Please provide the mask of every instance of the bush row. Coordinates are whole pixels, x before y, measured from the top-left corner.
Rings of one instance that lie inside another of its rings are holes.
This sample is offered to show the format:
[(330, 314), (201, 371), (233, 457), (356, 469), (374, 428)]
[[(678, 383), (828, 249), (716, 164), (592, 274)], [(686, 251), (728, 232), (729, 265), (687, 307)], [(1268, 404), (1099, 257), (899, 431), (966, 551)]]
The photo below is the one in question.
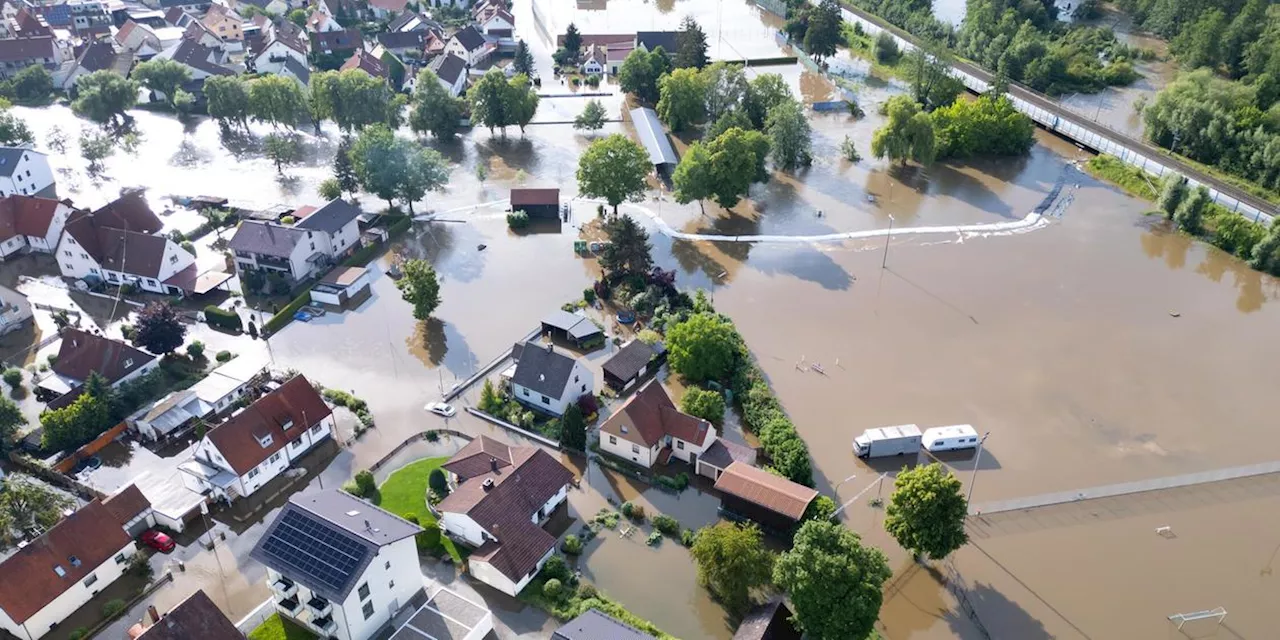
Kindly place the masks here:
[(214, 305), (209, 305), (204, 308), (206, 323), (212, 326), (238, 332), (242, 330), (242, 320), (236, 312), (222, 309)]
[(277, 313), (264, 324), (264, 330), (273, 333), (284, 327), (293, 320), (293, 315), (304, 306), (310, 302), (310, 290), (308, 288)]

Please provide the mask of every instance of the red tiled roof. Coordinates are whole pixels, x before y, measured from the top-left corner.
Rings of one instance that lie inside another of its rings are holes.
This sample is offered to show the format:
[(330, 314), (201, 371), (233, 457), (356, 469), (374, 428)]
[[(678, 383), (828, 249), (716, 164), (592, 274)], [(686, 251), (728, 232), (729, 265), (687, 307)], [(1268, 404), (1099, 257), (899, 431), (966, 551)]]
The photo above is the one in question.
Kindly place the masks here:
[[(302, 434), (306, 430), (330, 415), (332, 411), (309, 381), (303, 375), (296, 375), (278, 389), (262, 397), (226, 422), (210, 430), (206, 436), (228, 462), (238, 475), (243, 475)], [(264, 447), (260, 442), (270, 435), (271, 443)]]
[(130, 484), (129, 486), (103, 500), (102, 505), (109, 510), (122, 527), (123, 526), (151, 507), (151, 503), (135, 484)]
[[(0, 575), (7, 577), (0, 581), (0, 607), (16, 624), (23, 624), (66, 591), (73, 587), (131, 543), (131, 539), (117, 522), (115, 516), (96, 499), (55, 525), (41, 536), (0, 563)], [(65, 575), (59, 576), (54, 567), (60, 567)]]
[(354, 69), (358, 69), (373, 77), (381, 78), (385, 78), (389, 76), (389, 71), (387, 65), (367, 51), (361, 49), (357, 51), (341, 66), (340, 71), (344, 71)]
[(407, 5), (408, 0), (369, 0), (368, 4), (373, 7), (384, 10), (389, 12), (398, 13), (404, 10)]
[(0, 39), (0, 61), (7, 62), (25, 62), (30, 60), (47, 58), (52, 59), (54, 55), (54, 38), (50, 36), (43, 36)]
[(143, 631), (135, 640), (238, 640), (243, 640), (245, 636), (237, 628), (235, 624), (226, 617), (202, 590), (198, 590), (162, 617), (160, 621)]
[(57, 359), (51, 367), (57, 374), (82, 381), (88, 378), (91, 372), (96, 372), (102, 376), (110, 383), (117, 381), (154, 360), (155, 356), (142, 351), (122, 342), (110, 339), (74, 328), (66, 328), (61, 335), (62, 342)]
[(45, 237), (56, 212), (61, 203), (57, 200), (16, 194), (0, 199), (0, 241), (6, 240), (16, 235)]
[(510, 190), (510, 200), (513, 208), (518, 206), (531, 205), (537, 206), (542, 205), (559, 205), (559, 189), (553, 188), (515, 188)]
[(103, 226), (119, 229), (150, 234), (160, 231), (163, 227), (163, 223), (151, 209), (144, 196), (143, 191), (135, 190), (123, 194), (118, 198), (93, 212)]
[(600, 427), (602, 433), (612, 434), (629, 441), (643, 444), (649, 448), (658, 443), (666, 435), (699, 445), (704, 441), (711, 426), (705, 421), (679, 411), (660, 383), (652, 379), (631, 397), (612, 415)]
[(715, 490), (732, 495), (798, 521), (802, 518), (809, 504), (817, 495), (817, 491), (768, 472), (759, 468), (735, 461), (725, 469), (715, 484)]
[(497, 461), (499, 468), (509, 467), (512, 463), (512, 449), (509, 445), (487, 436), (482, 435), (469, 443), (452, 456), (443, 466), (444, 469), (465, 479), (489, 473), (492, 469), (493, 460)]

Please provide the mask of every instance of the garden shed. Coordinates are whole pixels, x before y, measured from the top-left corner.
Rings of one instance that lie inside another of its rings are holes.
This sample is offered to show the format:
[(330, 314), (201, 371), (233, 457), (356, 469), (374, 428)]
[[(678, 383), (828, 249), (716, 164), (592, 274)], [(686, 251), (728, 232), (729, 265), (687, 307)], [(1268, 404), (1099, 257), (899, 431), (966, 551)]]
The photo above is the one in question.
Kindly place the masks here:
[(557, 310), (542, 319), (541, 324), (543, 334), (549, 334), (554, 338), (567, 341), (580, 348), (603, 339), (603, 331), (589, 318), (562, 310)]
[(530, 219), (536, 219), (559, 220), (559, 189), (553, 188), (515, 188), (510, 191), (511, 211), (524, 211)]

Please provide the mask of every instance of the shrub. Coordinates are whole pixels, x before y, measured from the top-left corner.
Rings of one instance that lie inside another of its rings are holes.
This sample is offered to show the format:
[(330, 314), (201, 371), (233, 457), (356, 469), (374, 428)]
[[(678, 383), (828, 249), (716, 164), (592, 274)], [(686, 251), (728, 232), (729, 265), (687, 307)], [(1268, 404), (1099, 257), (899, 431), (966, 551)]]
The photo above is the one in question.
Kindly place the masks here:
[(561, 546), (561, 550), (565, 553), (571, 555), (580, 555), (583, 550), (583, 541), (575, 535), (569, 534), (564, 539)]
[(214, 305), (208, 305), (204, 310), (206, 323), (212, 326), (232, 331), (240, 331), (242, 328), (242, 322), (238, 314), (233, 311), (224, 310)]
[(288, 215), (281, 217), (281, 224), (288, 226), (288, 225), (292, 225), (296, 223), (296, 217)]
[(309, 291), (305, 291), (295, 298), (265, 323), (262, 329), (267, 332), (275, 332), (282, 328), (292, 321), (295, 313), (310, 302)]
[(14, 388), (21, 386), (23, 379), (23, 375), (21, 370), (17, 368), (9, 368), (3, 372), (3, 380), (9, 385)]
[(111, 619), (121, 614), (126, 608), (126, 603), (121, 599), (112, 599), (105, 603), (102, 608), (102, 613), (105, 618)]
[(623, 503), (620, 508), (623, 515), (637, 522), (643, 522), (646, 517), (646, 512), (643, 506), (627, 501)]
[(589, 305), (593, 304), (596, 299), (596, 295), (594, 289), (590, 287), (584, 289), (583, 294), (583, 300)]
[(431, 471), (429, 475), (428, 482), (430, 488), (441, 496), (447, 496), (449, 493), (447, 479), (444, 473), (439, 467)]
[(597, 589), (592, 585), (584, 581), (579, 584), (576, 591), (576, 595), (579, 599), (584, 600), (595, 598), (599, 595)]
[(649, 546), (656, 546), (662, 542), (663, 536), (662, 532), (655, 531), (650, 533), (646, 540), (646, 544)]
[(563, 589), (562, 582), (558, 579), (554, 578), (547, 580), (543, 586), (543, 594), (551, 598), (555, 599), (562, 593)]
[(847, 135), (846, 135), (841, 145), (841, 155), (850, 162), (855, 163), (860, 161), (861, 157), (857, 150), (853, 139)]
[(617, 526), (619, 519), (619, 513), (606, 508), (602, 508), (597, 513), (590, 521), (606, 528), (612, 529)]
[(688, 388), (681, 400), (680, 409), (685, 413), (718, 425), (723, 422), (725, 410), (725, 401), (723, 396), (717, 392), (696, 387)]
[(563, 557), (558, 555), (552, 555), (546, 562), (541, 571), (541, 575), (549, 581), (553, 579), (558, 580), (562, 582), (570, 579), (572, 575)]
[(198, 340), (196, 340), (189, 344), (186, 349), (186, 353), (193, 359), (199, 359), (203, 357), (205, 349), (204, 343)]
[(521, 230), (525, 228), (529, 225), (529, 217), (527, 213), (523, 211), (515, 211), (506, 215), (508, 227), (513, 230)]
[(584, 394), (577, 399), (577, 404), (583, 415), (589, 419), (599, 412), (599, 404), (594, 395), (588, 394)]
[(681, 543), (686, 547), (692, 547), (696, 539), (696, 532), (692, 529), (685, 529), (681, 531)]
[(900, 55), (899, 47), (896, 39), (887, 31), (881, 31), (875, 42), (874, 49), (874, 53), (876, 60), (882, 64), (892, 64), (897, 61)]
[(89, 629), (85, 627), (78, 627), (69, 634), (68, 640), (83, 640), (88, 637), (89, 633)]
[(435, 526), (424, 527), (424, 531), (415, 536), (415, 546), (420, 551), (433, 553), (437, 551), (441, 548), (441, 530)]
[(217, 353), (215, 357), (216, 361), (220, 363), (224, 363), (230, 361), (234, 355), (230, 351), (222, 350)]
[(652, 522), (655, 528), (661, 533), (671, 535), (676, 535), (680, 533), (681, 527), (678, 521), (674, 518), (665, 514), (658, 514), (653, 517)]
[(136, 553), (129, 558), (124, 572), (133, 576), (149, 580), (153, 574), (153, 570), (148, 559), (144, 553)]
[(189, 253), (193, 256), (197, 255), (196, 249), (193, 243), (190, 240), (181, 242), (180, 247)]
[(667, 488), (675, 492), (679, 492), (688, 487), (689, 481), (688, 473), (682, 472), (675, 476), (657, 476), (655, 481), (662, 486)]
[(594, 74), (589, 74), (585, 81), (587, 85), (593, 88), (598, 87), (601, 81), (600, 75)]
[(362, 497), (367, 497), (373, 494), (376, 489), (376, 483), (373, 475), (368, 469), (359, 471), (355, 475), (354, 480)]

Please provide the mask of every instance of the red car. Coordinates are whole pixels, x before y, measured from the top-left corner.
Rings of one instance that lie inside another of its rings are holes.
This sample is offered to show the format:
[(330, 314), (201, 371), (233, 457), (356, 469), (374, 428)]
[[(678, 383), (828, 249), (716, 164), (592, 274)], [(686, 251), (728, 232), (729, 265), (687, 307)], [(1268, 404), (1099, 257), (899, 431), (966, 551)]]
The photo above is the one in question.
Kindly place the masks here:
[(176, 544), (171, 537), (157, 530), (147, 530), (141, 537), (141, 541), (148, 546), (163, 553), (169, 553), (175, 549)]

